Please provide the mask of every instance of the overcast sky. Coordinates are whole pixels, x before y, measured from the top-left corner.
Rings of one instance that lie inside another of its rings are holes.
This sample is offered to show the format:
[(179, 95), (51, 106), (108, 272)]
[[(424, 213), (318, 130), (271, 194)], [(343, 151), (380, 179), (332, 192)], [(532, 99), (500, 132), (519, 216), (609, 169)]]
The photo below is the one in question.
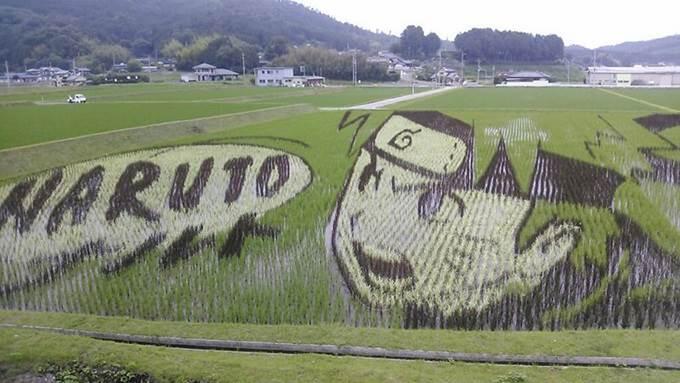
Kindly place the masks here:
[(458, 33), (474, 27), (489, 27), (504, 30), (508, 29), (541, 34), (557, 34), (563, 38), (566, 45), (577, 44), (592, 48), (629, 41), (646, 40), (680, 33), (680, 0), (646, 0), (642, 2), (629, 3), (624, 0), (581, 0), (559, 1), (516, 0), (496, 1), (419, 0), (415, 1), (385, 0), (295, 0), (333, 17), (372, 30), (377, 29), (397, 35), (409, 24), (421, 25), (427, 33), (434, 31), (441, 37), (452, 40)]

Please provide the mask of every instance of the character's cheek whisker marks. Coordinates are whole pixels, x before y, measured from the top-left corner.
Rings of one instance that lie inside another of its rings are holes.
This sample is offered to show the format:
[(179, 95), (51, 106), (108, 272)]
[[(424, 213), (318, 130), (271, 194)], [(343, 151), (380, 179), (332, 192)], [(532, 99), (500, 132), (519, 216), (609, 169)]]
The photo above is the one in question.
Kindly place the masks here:
[(359, 225), (359, 218), (363, 215), (364, 211), (361, 211), (352, 215), (350, 218), (350, 226), (351, 234), (354, 235), (357, 230), (357, 226)]
[(363, 193), (371, 178), (375, 178), (375, 191), (378, 191), (381, 179), (384, 169), (377, 170), (377, 156), (373, 153), (371, 153), (370, 158), (370, 163), (365, 166), (360, 176), (358, 190)]
[(458, 206), (458, 210), (461, 218), (463, 218), (465, 213), (466, 207), (466, 205), (463, 199), (453, 190), (449, 190), (448, 195), (448, 197), (453, 199), (457, 204)]

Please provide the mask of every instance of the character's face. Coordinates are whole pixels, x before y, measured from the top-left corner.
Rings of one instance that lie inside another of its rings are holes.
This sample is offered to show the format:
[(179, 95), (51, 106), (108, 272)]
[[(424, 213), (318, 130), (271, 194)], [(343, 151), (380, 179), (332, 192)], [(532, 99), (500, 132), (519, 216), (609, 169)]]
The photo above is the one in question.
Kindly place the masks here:
[[(393, 115), (362, 149), (335, 213), (333, 233), (333, 248), (344, 276), (353, 292), (369, 304), (380, 306), (425, 304), (449, 314), (464, 308), (481, 308), (499, 298), (507, 285), (517, 278), (514, 235), (530, 208), (530, 201), (495, 195), (460, 187), (460, 178), (471, 175), (471, 135), (451, 135), (455, 130), (434, 129), (403, 116)], [(565, 240), (558, 244), (566, 249), (572, 237), (564, 236)], [(544, 253), (541, 258), (547, 262), (555, 257)], [(539, 251), (552, 252), (554, 248), (548, 247)]]
[(437, 174), (448, 175), (453, 174), (463, 164), (468, 148), (464, 141), (458, 137), (434, 130), (412, 121), (402, 116), (395, 115), (380, 129), (375, 138), (374, 143), (376, 148), (407, 163)]

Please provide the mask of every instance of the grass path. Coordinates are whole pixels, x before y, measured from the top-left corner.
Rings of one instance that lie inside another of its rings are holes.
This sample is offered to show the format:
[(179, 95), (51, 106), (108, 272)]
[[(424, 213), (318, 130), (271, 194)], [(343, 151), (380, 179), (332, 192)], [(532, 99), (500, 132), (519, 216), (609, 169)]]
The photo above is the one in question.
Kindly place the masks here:
[(96, 366), (102, 363), (119, 365), (130, 371), (151, 374), (157, 382), (207, 381), (212, 382), (362, 382), (427, 382), (488, 383), (502, 381), (544, 382), (559, 383), (640, 383), (663, 383), (677, 381), (680, 376), (679, 372), (650, 369), (591, 367), (559, 367), (519, 366), (450, 362), (402, 361), (307, 354), (243, 353), (239, 352), (177, 349), (100, 341), (82, 337), (76, 337), (25, 330), (0, 329), (0, 338), (10, 342), (0, 342), (0, 380), (4, 381), (20, 374), (31, 371), (36, 372), (39, 367), (51, 363), (63, 364), (75, 360), (90, 366)]
[(680, 111), (672, 108), (657, 104), (637, 98), (619, 93), (609, 89), (600, 88), (601, 91), (611, 95), (617, 96), (626, 99), (645, 105), (650, 106), (672, 113), (680, 113)]
[(265, 122), (312, 112), (317, 109), (305, 104), (276, 107), (195, 119), (154, 124), (86, 135), (0, 150), (0, 178), (7, 179), (88, 159), (101, 157), (108, 154), (139, 149), (156, 145), (160, 142), (191, 136), (198, 136)]
[(35, 331), (41, 331), (113, 342), (172, 348), (264, 353), (311, 354), (402, 360), (413, 360), (443, 362), (456, 362), (534, 366), (538, 365), (547, 366), (617, 367), (638, 368), (647, 368), (680, 371), (680, 362), (653, 359), (597, 356), (511, 355), (438, 351), (403, 349), (390, 349), (349, 345), (313, 344), (225, 340), (135, 335), (130, 334), (79, 330), (51, 327), (10, 324), (0, 323), (0, 328), (14, 328)]
[(134, 334), (155, 337), (171, 337), (279, 343), (353, 345), (374, 348), (405, 350), (412, 349), (497, 355), (549, 356), (553, 355), (567, 357), (582, 356), (595, 357), (599, 356), (629, 358), (662, 359), (680, 363), (680, 349), (676, 346), (680, 340), (680, 331), (601, 330), (545, 332), (538, 331), (526, 332), (504, 331), (456, 331), (427, 329), (411, 330), (375, 328), (359, 328), (335, 325), (262, 325), (227, 323), (189, 323), (173, 321), (155, 321), (118, 317), (63, 313), (0, 310), (0, 323), (29, 326), (56, 327), (84, 331)]

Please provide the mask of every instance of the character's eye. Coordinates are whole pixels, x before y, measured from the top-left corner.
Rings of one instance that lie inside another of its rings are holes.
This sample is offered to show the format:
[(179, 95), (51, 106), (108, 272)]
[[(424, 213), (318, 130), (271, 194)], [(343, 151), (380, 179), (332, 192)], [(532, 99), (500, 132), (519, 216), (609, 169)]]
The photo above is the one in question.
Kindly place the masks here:
[(453, 200), (458, 206), (458, 213), (460, 217), (464, 217), (466, 206), (462, 198), (453, 191), (445, 192), (437, 187), (432, 189), (429, 189), (422, 193), (418, 202), (418, 214), (421, 219), (432, 220), (438, 214), (444, 202), (444, 197), (447, 197)]
[(395, 135), (387, 144), (399, 150), (404, 150), (412, 145), (413, 141), (413, 136), (421, 132), (423, 130), (419, 129), (414, 131), (408, 129), (404, 129)]
[(437, 214), (440, 209), (442, 205), (444, 195), (441, 191), (434, 189), (436, 190), (428, 190), (423, 193), (420, 197), (418, 203), (418, 214), (420, 218), (425, 219), (431, 219)]

